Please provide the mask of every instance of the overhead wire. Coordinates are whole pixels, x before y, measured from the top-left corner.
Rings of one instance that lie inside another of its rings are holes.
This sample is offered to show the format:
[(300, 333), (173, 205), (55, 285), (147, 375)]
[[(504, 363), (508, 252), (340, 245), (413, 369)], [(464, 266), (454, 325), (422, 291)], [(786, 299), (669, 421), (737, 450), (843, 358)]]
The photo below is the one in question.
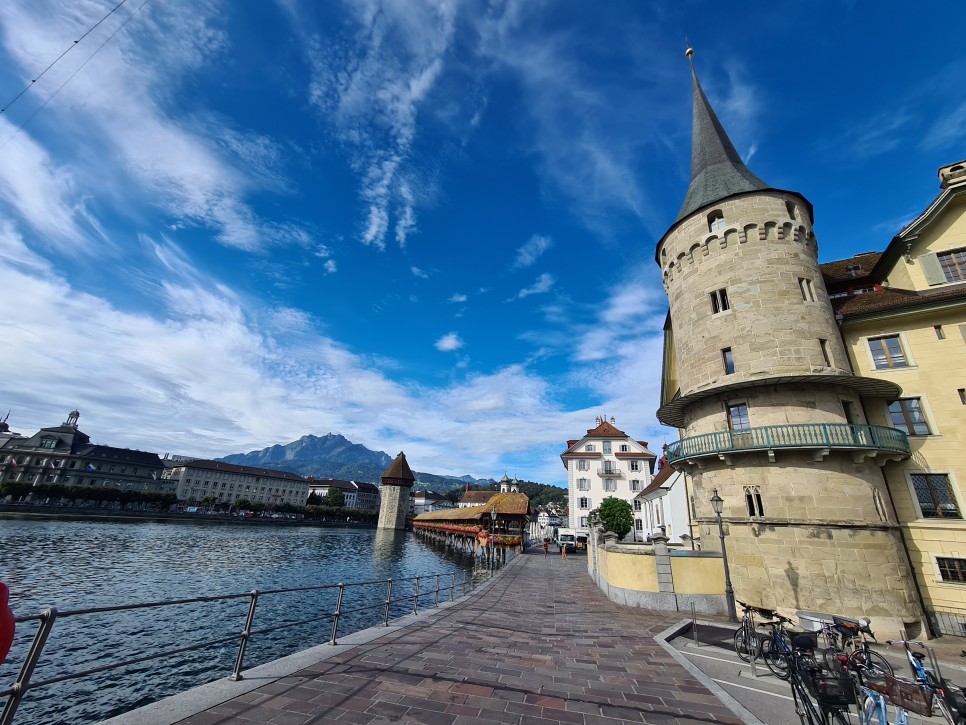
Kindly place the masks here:
[(96, 23), (92, 26), (81, 36), (77, 39), (55, 59), (39, 74), (34, 78), (12, 99), (0, 109), (0, 113), (4, 113), (8, 109), (18, 100), (38, 81), (55, 65), (85, 38), (128, 1), (122, 0), (116, 5)]
[[(0, 144), (0, 151), (22, 131), (25, 126), (58, 95), (61, 90), (108, 44), (140, 11), (151, 0), (144, 0), (96, 49), (78, 68), (74, 70), (54, 92), (44, 100), (40, 106), (22, 122), (18, 125), (14, 132)], [(118, 7), (128, 0), (123, 0)]]

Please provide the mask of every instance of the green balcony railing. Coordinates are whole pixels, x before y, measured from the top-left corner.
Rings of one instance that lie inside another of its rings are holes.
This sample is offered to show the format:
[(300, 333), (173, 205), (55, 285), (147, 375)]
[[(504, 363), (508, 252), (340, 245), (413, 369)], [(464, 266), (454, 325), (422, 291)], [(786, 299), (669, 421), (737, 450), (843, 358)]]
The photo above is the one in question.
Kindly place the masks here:
[(668, 445), (667, 456), (669, 463), (685, 459), (722, 453), (789, 448), (868, 449), (898, 453), (908, 457), (911, 452), (906, 434), (896, 428), (867, 425), (825, 424), (789, 424), (718, 432), (685, 438)]

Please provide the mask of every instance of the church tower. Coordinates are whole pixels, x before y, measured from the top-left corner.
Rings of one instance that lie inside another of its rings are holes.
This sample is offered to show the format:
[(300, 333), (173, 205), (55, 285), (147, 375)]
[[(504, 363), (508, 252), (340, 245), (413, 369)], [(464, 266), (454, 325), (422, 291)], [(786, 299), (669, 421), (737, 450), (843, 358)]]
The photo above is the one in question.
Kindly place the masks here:
[(709, 502), (715, 492), (724, 500), (722, 516), (733, 585), (737, 599), (790, 614), (800, 609), (871, 617), (890, 631), (921, 620), (914, 584), (880, 465), (910, 457), (910, 447), (903, 431), (866, 424), (861, 398), (896, 398), (900, 392), (897, 384), (853, 375), (819, 268), (812, 205), (799, 193), (770, 187), (744, 165), (705, 96), (692, 63), (693, 117), (691, 180), (681, 211), (655, 249), (669, 303), (659, 421), (680, 430), (681, 439), (668, 446), (668, 461), (691, 474), (694, 512), (704, 550), (719, 549), (718, 521)]
[(410, 512), (411, 490), (415, 481), (415, 477), (408, 463), (404, 453), (400, 452), (381, 477), (380, 506), (377, 529), (405, 530), (407, 516)]

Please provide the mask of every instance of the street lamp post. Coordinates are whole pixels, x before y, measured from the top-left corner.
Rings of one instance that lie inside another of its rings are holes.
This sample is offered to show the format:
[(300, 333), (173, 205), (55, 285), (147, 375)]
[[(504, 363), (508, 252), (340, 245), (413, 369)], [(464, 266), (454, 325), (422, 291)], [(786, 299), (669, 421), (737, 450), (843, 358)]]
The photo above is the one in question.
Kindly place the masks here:
[(717, 488), (714, 488), (711, 500), (712, 507), (717, 517), (723, 562), (725, 579), (725, 590), (729, 621), (735, 624), (738, 620), (737, 617), (734, 594), (731, 580), (727, 553), (722, 521), (723, 500), (718, 494)]

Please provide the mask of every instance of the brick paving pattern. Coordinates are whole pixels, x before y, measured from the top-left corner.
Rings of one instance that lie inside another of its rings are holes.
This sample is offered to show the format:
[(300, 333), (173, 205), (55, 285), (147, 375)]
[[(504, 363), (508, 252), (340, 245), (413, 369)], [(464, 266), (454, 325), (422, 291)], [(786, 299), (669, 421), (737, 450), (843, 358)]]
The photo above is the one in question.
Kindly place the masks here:
[(585, 557), (544, 557), (542, 550), (536, 549), (512, 562), (488, 587), (469, 596), (458, 606), (434, 613), (417, 623), (349, 650), (180, 722), (184, 725), (246, 725), (254, 722), (287, 725), (328, 722), (367, 723), (420, 723), (445, 725), (578, 723), (583, 725), (729, 723), (742, 722), (652, 638), (682, 618), (679, 614), (622, 608), (610, 602), (587, 575)]

